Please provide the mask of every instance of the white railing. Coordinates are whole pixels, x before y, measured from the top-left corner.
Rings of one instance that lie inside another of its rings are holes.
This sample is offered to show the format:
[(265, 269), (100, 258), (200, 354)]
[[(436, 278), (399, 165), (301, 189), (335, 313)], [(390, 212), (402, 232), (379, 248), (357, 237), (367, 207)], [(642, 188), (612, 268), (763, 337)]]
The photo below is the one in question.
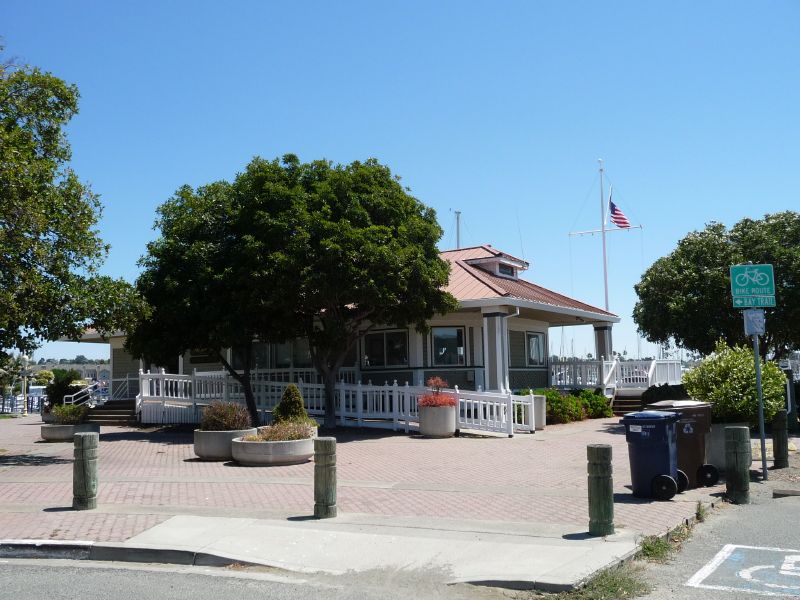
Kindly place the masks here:
[(606, 390), (610, 388), (640, 388), (645, 389), (653, 385), (669, 384), (673, 385), (681, 383), (681, 366), (679, 360), (662, 360), (610, 361), (565, 359), (567, 360), (553, 360), (550, 364), (550, 385), (559, 388), (588, 388), (597, 387)]
[[(142, 423), (199, 423), (202, 409), (215, 400), (245, 402), (244, 394), (240, 383), (228, 377), (207, 374), (182, 375), (142, 372), (140, 376), (140, 393), (137, 397), (136, 409)], [(427, 387), (394, 384), (380, 386), (342, 381), (335, 388), (335, 403), (337, 423), (342, 426), (373, 427), (409, 431), (419, 428), (418, 397), (431, 392)], [(533, 395), (525, 396), (498, 393), (463, 391), (456, 388), (444, 391), (455, 396), (458, 402), (457, 419), (459, 429), (468, 429), (505, 433), (511, 436), (516, 432), (534, 432), (536, 427)], [(263, 422), (267, 422), (289, 382), (254, 380), (251, 384), (256, 405)], [(306, 383), (301, 380), (297, 384), (302, 394), (307, 412), (313, 417), (322, 418), (325, 413), (325, 388), (321, 383)]]
[(79, 405), (84, 404), (93, 400), (93, 398), (100, 388), (100, 382), (95, 382), (74, 393), (63, 397), (63, 404)]

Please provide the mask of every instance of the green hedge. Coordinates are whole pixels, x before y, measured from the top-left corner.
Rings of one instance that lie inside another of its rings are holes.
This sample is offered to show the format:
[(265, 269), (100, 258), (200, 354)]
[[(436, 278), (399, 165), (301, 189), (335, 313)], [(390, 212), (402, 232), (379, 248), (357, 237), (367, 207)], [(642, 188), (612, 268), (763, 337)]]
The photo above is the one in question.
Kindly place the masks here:
[(587, 418), (601, 418), (614, 416), (609, 400), (596, 391), (585, 389), (566, 392), (553, 388), (535, 390), (525, 389), (519, 391), (519, 395), (527, 395), (531, 393), (546, 396), (546, 411), (548, 423), (566, 423), (583, 420)]

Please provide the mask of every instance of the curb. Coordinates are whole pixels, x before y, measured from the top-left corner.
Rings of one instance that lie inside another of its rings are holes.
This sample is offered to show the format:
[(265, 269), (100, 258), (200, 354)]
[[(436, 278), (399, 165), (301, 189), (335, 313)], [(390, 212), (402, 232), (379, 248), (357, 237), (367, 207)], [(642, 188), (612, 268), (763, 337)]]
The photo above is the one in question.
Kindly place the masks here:
[(263, 564), (233, 559), (224, 556), (186, 550), (122, 546), (86, 541), (23, 540), (0, 540), (0, 558), (23, 559), (37, 558), (42, 559), (61, 559), (118, 562), (151, 563), (171, 564), (189, 566), (227, 567), (235, 564), (245, 566), (268, 566)]

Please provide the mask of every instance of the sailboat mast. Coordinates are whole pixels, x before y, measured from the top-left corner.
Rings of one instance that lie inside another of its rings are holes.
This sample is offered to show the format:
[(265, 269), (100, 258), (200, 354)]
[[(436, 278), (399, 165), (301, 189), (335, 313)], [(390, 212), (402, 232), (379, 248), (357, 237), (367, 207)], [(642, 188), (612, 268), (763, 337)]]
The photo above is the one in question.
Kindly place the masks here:
[(609, 311), (608, 288), (607, 261), (606, 240), (606, 233), (605, 220), (606, 210), (604, 198), (604, 194), (603, 175), (604, 171), (602, 159), (598, 159), (599, 164), (600, 184), (600, 197), (601, 219), (601, 233), (602, 241), (603, 263), (604, 288), (605, 298), (605, 310)]

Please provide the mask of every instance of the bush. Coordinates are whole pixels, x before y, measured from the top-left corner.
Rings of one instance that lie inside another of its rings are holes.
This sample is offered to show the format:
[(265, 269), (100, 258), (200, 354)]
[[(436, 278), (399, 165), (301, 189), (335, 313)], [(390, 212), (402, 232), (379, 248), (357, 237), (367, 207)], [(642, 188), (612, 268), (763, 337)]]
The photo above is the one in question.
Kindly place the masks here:
[(230, 402), (214, 401), (203, 410), (201, 423), (199, 429), (205, 431), (230, 431), (248, 429), (252, 427), (251, 423), (250, 416), (245, 406), (234, 402)]
[[(716, 423), (746, 422), (754, 426), (758, 419), (758, 402), (753, 351), (746, 347), (729, 348), (721, 340), (717, 345), (714, 352), (699, 365), (684, 375), (683, 380), (687, 392), (695, 399), (712, 403), (712, 420)], [(785, 376), (776, 364), (762, 361), (762, 386), (764, 405), (764, 417), (766, 422), (771, 422), (777, 411), (784, 407)]]
[(453, 407), (457, 404), (455, 396), (441, 393), (442, 388), (447, 388), (448, 382), (437, 376), (429, 378), (425, 384), (433, 390), (432, 394), (423, 395), (418, 398), (418, 407)]
[(552, 388), (536, 390), (533, 394), (546, 396), (546, 405), (547, 419), (548, 423), (566, 423), (583, 420), (585, 417), (583, 406), (581, 400), (577, 397), (569, 394), (565, 395), (559, 390)]
[(45, 391), (50, 406), (60, 405), (63, 404), (64, 396), (73, 394), (81, 390), (82, 386), (73, 384), (73, 382), (80, 379), (80, 373), (73, 369), (68, 370), (62, 369), (53, 369), (52, 373), (53, 377), (52, 382), (47, 385)]
[(603, 395), (588, 389), (584, 389), (579, 392), (578, 397), (581, 402), (585, 413), (588, 418), (605, 418), (613, 416), (613, 411), (609, 400)]
[(242, 437), (243, 441), (288, 441), (312, 438), (316, 427), (316, 422), (309, 419), (314, 425), (306, 422), (290, 421), (281, 421), (267, 427), (261, 427), (256, 435), (249, 435)]
[(88, 407), (85, 405), (60, 404), (53, 407), (51, 411), (55, 418), (56, 423), (64, 425), (73, 425), (83, 423), (88, 413)]
[(309, 417), (306, 411), (301, 393), (295, 384), (289, 384), (284, 391), (280, 401), (277, 406), (273, 409), (273, 423), (289, 422), (302, 423), (308, 423), (312, 421)]

